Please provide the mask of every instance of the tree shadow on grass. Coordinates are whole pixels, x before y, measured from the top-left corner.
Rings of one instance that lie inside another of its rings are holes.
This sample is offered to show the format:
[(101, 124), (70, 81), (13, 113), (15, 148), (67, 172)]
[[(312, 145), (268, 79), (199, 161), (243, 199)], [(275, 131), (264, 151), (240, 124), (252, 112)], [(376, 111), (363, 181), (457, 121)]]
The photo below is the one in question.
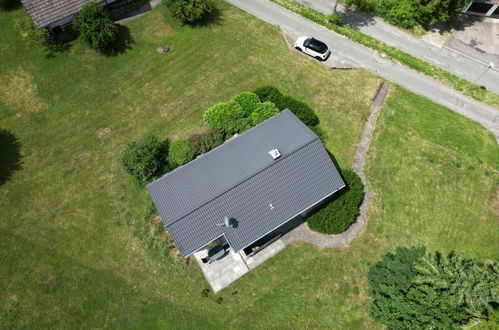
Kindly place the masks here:
[(101, 54), (110, 57), (115, 56), (126, 53), (126, 51), (132, 48), (132, 46), (135, 42), (132, 36), (128, 27), (117, 23), (118, 31), (118, 36), (117, 40), (101, 51)]
[(5, 0), (2, 2), (0, 2), (0, 9), (2, 9), (8, 11), (12, 11), (17, 9), (21, 7), (21, 2), (18, 0)]
[(215, 7), (213, 7), (212, 11), (199, 20), (190, 24), (189, 25), (193, 27), (206, 27), (214, 25), (218, 26), (222, 25), (223, 21), (222, 12), (219, 8)]
[(21, 156), (20, 152), (21, 148), (21, 144), (15, 135), (6, 130), (0, 129), (0, 187), (9, 180), (14, 172), (21, 169)]

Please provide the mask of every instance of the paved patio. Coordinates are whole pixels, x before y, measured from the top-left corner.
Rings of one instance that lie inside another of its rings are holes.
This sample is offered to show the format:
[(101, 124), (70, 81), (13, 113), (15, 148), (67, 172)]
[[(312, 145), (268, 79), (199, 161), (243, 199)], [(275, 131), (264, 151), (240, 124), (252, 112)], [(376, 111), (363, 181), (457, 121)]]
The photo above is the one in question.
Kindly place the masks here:
[(225, 257), (210, 264), (204, 264), (201, 259), (207, 255), (207, 250), (205, 249), (195, 253), (194, 256), (204, 274), (206, 279), (215, 293), (216, 293), (229, 285), (280, 251), (285, 247), (285, 243), (280, 239), (279, 239), (268, 246), (252, 257), (248, 257), (242, 252), (235, 252), (231, 250), (229, 252)]

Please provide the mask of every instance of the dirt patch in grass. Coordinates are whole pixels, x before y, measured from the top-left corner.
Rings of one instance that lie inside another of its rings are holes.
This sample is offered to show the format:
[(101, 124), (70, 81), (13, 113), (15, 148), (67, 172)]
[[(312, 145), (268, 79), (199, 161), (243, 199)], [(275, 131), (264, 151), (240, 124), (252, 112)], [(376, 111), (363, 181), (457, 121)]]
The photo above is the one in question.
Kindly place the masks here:
[(4, 104), (22, 111), (31, 112), (37, 112), (46, 108), (46, 104), (38, 95), (38, 91), (36, 83), (34, 81), (34, 77), (21, 68), (20, 67), (17, 71), (11, 72), (1, 76), (0, 79), (1, 82), (0, 87), (0, 98)]
[(100, 140), (101, 140), (105, 139), (109, 137), (111, 133), (111, 129), (107, 127), (103, 128), (101, 128), (97, 130), (95, 134), (97, 139)]

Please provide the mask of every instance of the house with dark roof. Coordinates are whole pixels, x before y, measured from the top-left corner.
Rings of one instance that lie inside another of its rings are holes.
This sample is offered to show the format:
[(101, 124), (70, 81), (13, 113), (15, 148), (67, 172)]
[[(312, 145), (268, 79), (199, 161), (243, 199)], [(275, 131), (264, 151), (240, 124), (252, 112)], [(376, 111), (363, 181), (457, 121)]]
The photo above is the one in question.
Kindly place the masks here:
[(71, 28), (71, 23), (79, 12), (83, 6), (91, 2), (95, 2), (101, 6), (105, 6), (118, 0), (36, 0), (20, 0), (37, 28), (47, 28), (51, 33), (58, 34), (63, 32)]
[(218, 147), (202, 155), (151, 183), (146, 187), (168, 231), (182, 255), (186, 257), (205, 247), (211, 242), (222, 239), (234, 251), (241, 251), (284, 226), (343, 188), (345, 184), (318, 136), (303, 123), (290, 110), (285, 110), (242, 134), (234, 136)]

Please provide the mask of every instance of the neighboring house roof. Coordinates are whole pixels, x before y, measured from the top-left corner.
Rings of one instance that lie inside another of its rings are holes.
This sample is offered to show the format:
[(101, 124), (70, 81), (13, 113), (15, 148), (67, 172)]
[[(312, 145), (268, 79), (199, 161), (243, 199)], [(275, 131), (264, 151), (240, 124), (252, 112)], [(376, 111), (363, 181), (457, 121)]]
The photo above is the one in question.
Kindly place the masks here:
[[(161, 217), (182, 255), (186, 256), (205, 246), (209, 242), (224, 234), (232, 248), (237, 251), (249, 245), (318, 202), (346, 186), (318, 137), (289, 110), (285, 110), (240, 135), (232, 138), (220, 146), (165, 175), (147, 187)], [(237, 227), (231, 228), (223, 226), (225, 216), (237, 220)], [(267, 152), (277, 148), (281, 156), (274, 160)]]
[(104, 0), (21, 0), (30, 17), (38, 28), (41, 28), (69, 16), (79, 12), (84, 5), (91, 2), (101, 3)]

